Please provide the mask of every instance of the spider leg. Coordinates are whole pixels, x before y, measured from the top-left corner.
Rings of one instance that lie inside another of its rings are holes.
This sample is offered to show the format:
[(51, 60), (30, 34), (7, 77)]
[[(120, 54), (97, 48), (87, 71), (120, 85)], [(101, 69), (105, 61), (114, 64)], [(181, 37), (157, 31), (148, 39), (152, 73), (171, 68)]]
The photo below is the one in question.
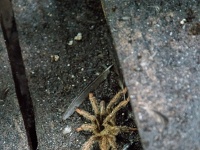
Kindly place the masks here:
[(124, 89), (118, 92), (111, 100), (107, 106), (106, 111), (108, 113), (112, 112), (111, 111), (111, 109), (113, 106), (114, 105), (118, 102), (121, 96), (122, 95), (126, 93), (127, 92), (127, 88), (124, 88)]
[(90, 137), (83, 145), (81, 149), (82, 150), (90, 150), (93, 144), (94, 144), (98, 137), (94, 135)]
[(98, 120), (95, 116), (90, 114), (89, 112), (82, 110), (78, 108), (77, 107), (76, 112), (84, 117), (92, 122), (92, 124), (97, 124), (98, 128), (100, 128), (100, 125)]
[(92, 131), (93, 133), (97, 133), (96, 129), (97, 131), (97, 126), (93, 124), (85, 124), (81, 125), (78, 129), (77, 127), (76, 131), (79, 132), (83, 130), (86, 131)]
[(106, 123), (110, 121), (110, 119), (112, 119), (115, 114), (116, 116), (117, 111), (118, 111), (122, 108), (126, 106), (130, 100), (129, 96), (127, 99), (128, 100), (124, 100), (117, 105), (108, 116), (104, 119), (103, 124), (103, 125), (108, 124)]
[(116, 137), (114, 136), (109, 136), (108, 139), (109, 144), (112, 148), (112, 150), (117, 150)]
[(110, 122), (112, 126), (115, 126), (116, 125), (115, 121), (116, 123), (116, 114), (112, 115), (114, 116), (108, 121)]
[(79, 114), (86, 118), (87, 119), (93, 122), (97, 119), (96, 118), (95, 116), (90, 114), (89, 112), (82, 110), (78, 108), (75, 110), (78, 114)]
[(102, 123), (103, 118), (106, 114), (105, 107), (105, 101), (101, 101), (100, 104), (100, 120)]
[(118, 126), (118, 127), (120, 130), (120, 132), (124, 132), (137, 131), (137, 128), (128, 127), (126, 126)]
[(101, 150), (109, 150), (110, 148), (110, 146), (108, 142), (107, 136), (103, 136), (99, 143), (99, 146)]
[(93, 110), (95, 114), (95, 116), (98, 116), (99, 115), (99, 111), (98, 107), (97, 100), (93, 95), (92, 93), (89, 93), (89, 99), (92, 106)]

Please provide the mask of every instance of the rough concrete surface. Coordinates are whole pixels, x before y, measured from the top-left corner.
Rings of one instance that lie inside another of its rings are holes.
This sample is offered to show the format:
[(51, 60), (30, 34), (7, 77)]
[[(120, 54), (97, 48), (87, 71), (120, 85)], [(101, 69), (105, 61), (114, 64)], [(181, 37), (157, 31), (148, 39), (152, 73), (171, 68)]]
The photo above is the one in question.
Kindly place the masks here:
[(144, 149), (149, 150), (200, 150), (200, 71), (200, 0), (189, 1), (185, 0), (181, 1), (173, 0), (168, 1), (158, 0), (148, 0), (142, 1), (138, 0), (134, 1), (130, 0), (102, 0), (104, 12), (112, 34), (125, 80), (127, 86), (132, 100), (132, 104)]
[[(87, 121), (84, 118), (75, 113), (70, 118), (65, 121), (62, 120), (62, 116), (74, 97), (76, 96), (102, 72), (109, 66), (118, 61), (114, 56), (114, 51), (109, 29), (103, 15), (100, 4), (93, 1), (73, 0), (31, 0), (27, 1), (17, 0), (12, 0), (15, 17), (19, 34), (20, 44), (28, 78), (31, 95), (34, 104), (36, 120), (36, 124), (38, 140), (38, 150), (79, 150), (83, 144), (91, 135), (91, 133), (85, 132), (76, 133), (75, 129)], [(0, 131), (0, 149), (7, 150), (27, 150), (28, 148), (25, 132), (22, 119), (16, 97), (8, 59), (4, 41), (2, 34), (0, 34), (0, 122), (1, 126)], [(121, 88), (119, 85), (116, 71), (113, 67), (107, 80), (100, 84), (98, 88), (92, 91), (99, 100), (103, 99), (107, 103)], [(131, 132), (117, 136), (117, 143), (120, 149), (142, 149), (139, 137), (137, 132)], [(126, 125), (132, 127), (136, 127), (132, 114), (130, 105), (118, 112), (117, 125)], [(87, 100), (79, 107), (92, 113), (92, 111), (90, 103)], [(82, 33), (82, 39), (78, 40), (73, 39), (78, 33)], [(62, 132), (66, 126), (69, 132), (64, 135)], [(94, 147), (95, 150), (99, 149), (97, 144)]]

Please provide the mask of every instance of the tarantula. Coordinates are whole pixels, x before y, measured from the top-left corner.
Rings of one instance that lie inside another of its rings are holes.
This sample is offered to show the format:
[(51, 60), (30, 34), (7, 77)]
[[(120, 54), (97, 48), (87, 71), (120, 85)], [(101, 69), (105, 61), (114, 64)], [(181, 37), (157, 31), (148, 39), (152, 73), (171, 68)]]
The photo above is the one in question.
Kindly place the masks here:
[(105, 102), (101, 101), (99, 105), (97, 104), (97, 100), (93, 95), (92, 93), (89, 93), (89, 99), (91, 103), (94, 113), (94, 115), (92, 115), (88, 112), (80, 109), (78, 108), (77, 107), (76, 112), (87, 119), (91, 121), (91, 123), (81, 125), (81, 127), (77, 128), (76, 131), (78, 132), (83, 130), (92, 132), (93, 134), (84, 144), (82, 147), (82, 150), (90, 150), (92, 146), (95, 142), (98, 142), (101, 150), (109, 150), (110, 148), (113, 150), (117, 150), (116, 137), (120, 132), (126, 132), (138, 130), (135, 128), (133, 128), (125, 126), (117, 126), (116, 123), (116, 114), (119, 110), (127, 105), (130, 100), (130, 98), (126, 98), (128, 99), (122, 101), (116, 106), (115, 106), (118, 101), (119, 101), (121, 96), (125, 94), (127, 92), (127, 88), (125, 88), (117, 93), (111, 100), (107, 106), (106, 108), (105, 106)]

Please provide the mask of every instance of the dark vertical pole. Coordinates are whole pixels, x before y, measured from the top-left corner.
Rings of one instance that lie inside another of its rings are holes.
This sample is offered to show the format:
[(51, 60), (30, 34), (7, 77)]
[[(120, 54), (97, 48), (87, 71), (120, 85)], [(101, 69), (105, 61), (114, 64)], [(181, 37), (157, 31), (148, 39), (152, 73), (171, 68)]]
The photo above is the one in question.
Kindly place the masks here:
[(13, 78), (15, 85), (15, 89), (18, 100), (18, 101), (24, 122), (25, 127), (28, 140), (28, 145), (29, 143), (30, 150), (36, 150), (37, 148), (37, 140), (35, 124), (33, 105), (28, 85), (28, 81), (25, 73), (25, 69), (21, 52), (21, 48), (20, 48), (17, 29), (13, 11), (11, 1), (9, 0), (0, 0), (0, 17), (1, 25), (6, 45), (9, 59), (11, 67)]

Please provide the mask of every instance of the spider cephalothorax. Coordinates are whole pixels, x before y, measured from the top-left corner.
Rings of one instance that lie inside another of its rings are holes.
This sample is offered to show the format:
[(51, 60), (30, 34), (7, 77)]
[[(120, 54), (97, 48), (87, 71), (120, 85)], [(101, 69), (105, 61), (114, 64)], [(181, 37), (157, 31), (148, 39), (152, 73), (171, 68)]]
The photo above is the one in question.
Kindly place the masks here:
[(82, 150), (90, 150), (93, 144), (93, 143), (98, 142), (101, 150), (108, 150), (111, 148), (112, 150), (116, 150), (117, 148), (116, 139), (116, 135), (117, 135), (121, 132), (126, 132), (138, 130), (135, 128), (133, 128), (125, 126), (117, 126), (116, 123), (116, 114), (121, 108), (126, 106), (131, 98), (126, 98), (128, 99), (121, 101), (117, 106), (116, 104), (120, 99), (120, 97), (126, 93), (127, 89), (125, 88), (117, 93), (111, 100), (108, 104), (106, 108), (105, 106), (105, 102), (101, 101), (99, 105), (98, 104), (96, 99), (91, 92), (89, 95), (89, 99), (91, 103), (94, 113), (94, 115), (92, 115), (88, 112), (77, 108), (76, 112), (81, 115), (87, 119), (91, 121), (92, 122), (88, 124), (84, 124), (80, 127), (75, 130), (79, 132), (83, 130), (92, 132), (93, 134), (84, 144), (82, 148)]

